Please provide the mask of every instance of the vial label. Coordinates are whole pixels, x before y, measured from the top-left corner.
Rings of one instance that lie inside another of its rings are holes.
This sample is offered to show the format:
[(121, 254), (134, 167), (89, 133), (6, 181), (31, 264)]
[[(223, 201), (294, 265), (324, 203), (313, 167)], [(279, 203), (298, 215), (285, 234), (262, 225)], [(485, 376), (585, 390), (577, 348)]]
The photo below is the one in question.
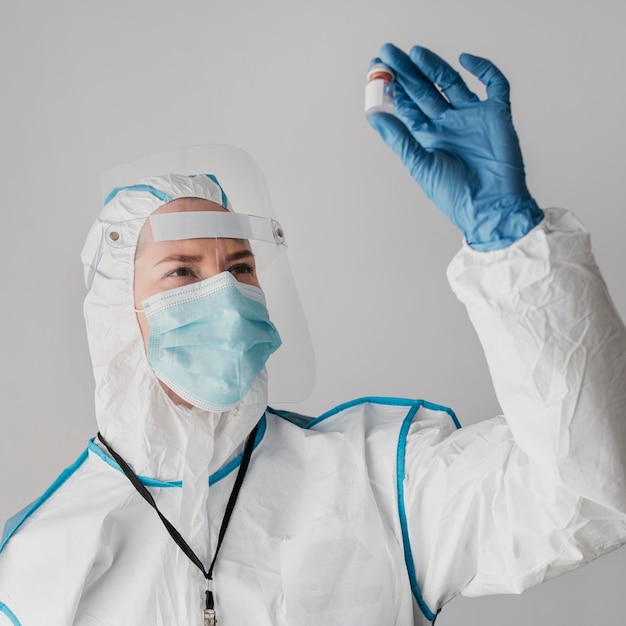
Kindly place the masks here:
[(375, 79), (370, 81), (366, 84), (365, 95), (365, 111), (366, 117), (376, 112), (394, 113), (395, 107), (395, 91), (393, 82), (381, 79)]

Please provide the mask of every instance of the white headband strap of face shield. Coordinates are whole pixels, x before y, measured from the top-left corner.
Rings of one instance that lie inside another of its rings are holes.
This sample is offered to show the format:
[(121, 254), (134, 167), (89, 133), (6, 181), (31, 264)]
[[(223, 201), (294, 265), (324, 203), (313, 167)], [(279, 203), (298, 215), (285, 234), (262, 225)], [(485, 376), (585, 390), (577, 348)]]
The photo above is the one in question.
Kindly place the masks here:
[[(286, 246), (284, 233), (277, 220), (250, 215), (215, 211), (198, 211), (196, 212), (184, 212), (168, 213), (153, 215), (148, 218), (151, 227), (154, 242), (201, 238), (227, 238), (253, 240), (268, 242), (280, 246)], [(122, 222), (108, 226), (106, 240), (113, 247), (125, 247), (132, 244), (132, 237), (128, 233), (137, 230), (136, 226), (128, 230), (130, 222)]]
[(149, 218), (155, 243), (159, 241), (199, 238), (220, 238), (251, 239), (280, 244), (284, 243), (284, 235), (280, 226), (275, 220), (254, 216), (228, 212), (206, 211), (188, 212), (166, 213), (154, 215)]
[(227, 213), (219, 211), (191, 211), (178, 213), (161, 213), (149, 217), (154, 241), (170, 241), (174, 239), (197, 239), (205, 237), (221, 237), (233, 239), (252, 239), (281, 245), (285, 243), (285, 237), (280, 225), (276, 220), (239, 213)]

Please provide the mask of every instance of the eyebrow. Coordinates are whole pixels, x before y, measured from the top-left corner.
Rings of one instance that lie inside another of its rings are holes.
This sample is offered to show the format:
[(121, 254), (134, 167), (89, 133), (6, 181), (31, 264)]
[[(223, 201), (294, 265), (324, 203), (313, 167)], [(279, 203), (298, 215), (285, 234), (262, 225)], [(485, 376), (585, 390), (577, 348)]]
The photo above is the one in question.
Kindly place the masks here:
[[(194, 255), (172, 254), (158, 261), (154, 266), (170, 262), (186, 263), (190, 264), (200, 262), (204, 257), (204, 255)], [(231, 262), (254, 256), (251, 250), (243, 249), (244, 250), (235, 251), (226, 255), (226, 260)]]

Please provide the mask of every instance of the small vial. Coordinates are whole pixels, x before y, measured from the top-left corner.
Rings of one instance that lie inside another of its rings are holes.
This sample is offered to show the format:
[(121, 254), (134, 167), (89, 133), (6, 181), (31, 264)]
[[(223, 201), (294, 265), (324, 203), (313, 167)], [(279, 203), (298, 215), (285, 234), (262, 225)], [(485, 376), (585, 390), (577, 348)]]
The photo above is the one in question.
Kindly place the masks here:
[(367, 76), (367, 82), (365, 92), (365, 114), (367, 119), (373, 113), (377, 112), (394, 113), (395, 107), (395, 97), (394, 74), (390, 68), (381, 63), (375, 63), (369, 70)]

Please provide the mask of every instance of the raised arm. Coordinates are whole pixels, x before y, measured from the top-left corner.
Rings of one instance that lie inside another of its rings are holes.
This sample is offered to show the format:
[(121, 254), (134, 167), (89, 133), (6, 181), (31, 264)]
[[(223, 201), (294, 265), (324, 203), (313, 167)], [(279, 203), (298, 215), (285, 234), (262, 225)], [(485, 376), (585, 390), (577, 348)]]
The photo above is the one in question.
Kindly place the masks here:
[(518, 592), (587, 561), (626, 542), (626, 330), (614, 307), (592, 255), (588, 234), (578, 220), (565, 210), (540, 211), (527, 191), (517, 138), (511, 122), (506, 79), (490, 62), (463, 54), (461, 63), (487, 84), (488, 99), (482, 102), (469, 92), (456, 71), (424, 48), (413, 48), (410, 57), (388, 44), (380, 56), (397, 73), (398, 119), (381, 113), (369, 118), (441, 210), (463, 231), (467, 243), (451, 264), (447, 273), (455, 293), (465, 304), (482, 343), (504, 417), (489, 419), (442, 439), (437, 432), (414, 431), (409, 434), (404, 492), (414, 568), (426, 614), (431, 618), (444, 603), (459, 592), (469, 595)]

